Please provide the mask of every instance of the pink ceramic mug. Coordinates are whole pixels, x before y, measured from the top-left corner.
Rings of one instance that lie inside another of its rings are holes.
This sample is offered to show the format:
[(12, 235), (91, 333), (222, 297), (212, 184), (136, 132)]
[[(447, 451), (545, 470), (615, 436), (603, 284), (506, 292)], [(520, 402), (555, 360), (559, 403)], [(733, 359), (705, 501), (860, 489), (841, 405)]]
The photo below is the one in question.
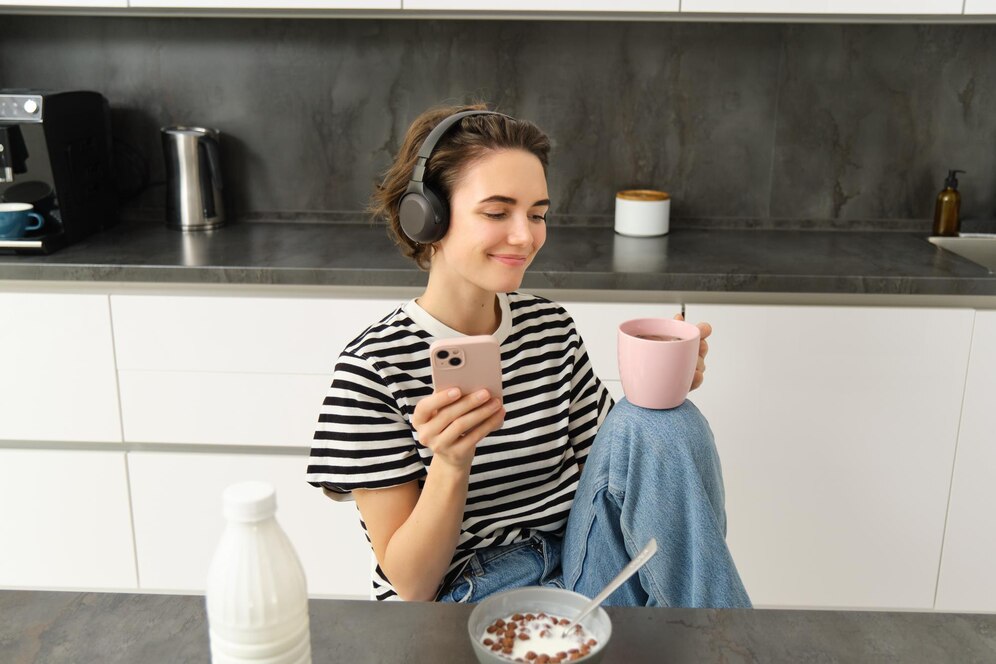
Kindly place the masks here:
[(682, 405), (690, 388), (697, 364), (700, 334), (699, 328), (691, 323), (665, 318), (643, 318), (623, 322), (618, 329), (618, 361), (623, 390), (629, 402), (641, 407), (655, 409), (669, 409)]

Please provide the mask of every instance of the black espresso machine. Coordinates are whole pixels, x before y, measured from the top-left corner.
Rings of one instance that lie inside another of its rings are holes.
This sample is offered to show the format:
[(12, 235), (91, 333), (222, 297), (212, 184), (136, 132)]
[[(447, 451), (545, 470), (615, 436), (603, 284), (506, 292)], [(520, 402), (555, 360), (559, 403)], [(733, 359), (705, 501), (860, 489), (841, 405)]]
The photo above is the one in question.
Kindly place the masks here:
[(16, 239), (0, 239), (0, 251), (20, 253), (49, 253), (115, 223), (117, 208), (112, 176), (110, 116), (108, 102), (100, 93), (89, 91), (45, 91), (21, 89), (0, 89), (0, 203), (30, 203), (45, 219), (42, 227)]

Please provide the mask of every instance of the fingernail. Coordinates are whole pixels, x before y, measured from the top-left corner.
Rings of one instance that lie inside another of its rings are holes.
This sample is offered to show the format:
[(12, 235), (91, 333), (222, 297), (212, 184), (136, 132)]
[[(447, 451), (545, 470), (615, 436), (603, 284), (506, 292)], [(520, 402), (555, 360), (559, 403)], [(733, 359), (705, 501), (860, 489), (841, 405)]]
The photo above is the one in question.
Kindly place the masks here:
[(476, 395), (476, 399), (480, 401), (484, 401), (488, 398), (489, 394), (487, 390), (482, 390), (478, 392), (477, 391)]
[(454, 389), (449, 390), (447, 394), (449, 398), (454, 398), (459, 397), (460, 393), (459, 389), (454, 388)]

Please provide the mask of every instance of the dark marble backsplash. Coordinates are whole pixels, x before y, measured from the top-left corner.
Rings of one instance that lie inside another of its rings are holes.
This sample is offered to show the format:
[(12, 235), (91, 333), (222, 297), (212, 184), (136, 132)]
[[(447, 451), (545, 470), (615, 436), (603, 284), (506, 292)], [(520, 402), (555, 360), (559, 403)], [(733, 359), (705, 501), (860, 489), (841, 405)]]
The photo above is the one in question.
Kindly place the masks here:
[(553, 140), (549, 181), (553, 218), (566, 221), (609, 218), (618, 188), (653, 187), (672, 193), (672, 217), (678, 220), (744, 220), (751, 225), (825, 222), (833, 227), (873, 220), (897, 225), (930, 218), (947, 169), (960, 167), (963, 217), (996, 218), (996, 25), (874, 25), (556, 21), (148, 18), (0, 15), (0, 87), (87, 88), (101, 91), (112, 103), (119, 188), (131, 194), (127, 208), (150, 210), (164, 206), (163, 168), (159, 126), (170, 124), (213, 126), (224, 131), (223, 162), (231, 214), (248, 217), (331, 219), (363, 208), (374, 183), (393, 155), (411, 119), (431, 104), (482, 99), (541, 126)]

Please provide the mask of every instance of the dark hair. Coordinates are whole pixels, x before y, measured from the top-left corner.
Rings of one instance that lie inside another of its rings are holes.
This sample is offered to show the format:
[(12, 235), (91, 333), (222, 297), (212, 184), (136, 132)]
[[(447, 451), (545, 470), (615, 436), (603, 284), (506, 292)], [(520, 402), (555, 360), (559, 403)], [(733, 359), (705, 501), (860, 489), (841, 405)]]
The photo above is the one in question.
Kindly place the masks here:
[[(527, 121), (510, 119), (499, 115), (476, 115), (466, 117), (450, 128), (436, 146), (427, 164), (424, 180), (449, 202), (452, 191), (466, 167), (491, 152), (506, 149), (521, 149), (529, 152), (538, 157), (546, 173), (551, 140), (535, 125)], [(406, 190), (416, 163), (418, 150), (432, 129), (448, 116), (465, 110), (490, 110), (484, 102), (461, 106), (436, 106), (425, 111), (414, 120), (408, 129), (395, 160), (384, 174), (382, 183), (377, 186), (367, 208), (368, 213), (387, 221), (390, 236), (405, 256), (412, 258), (421, 269), (428, 270), (433, 246), (420, 244), (407, 237), (401, 227), (398, 212), (399, 203)]]

